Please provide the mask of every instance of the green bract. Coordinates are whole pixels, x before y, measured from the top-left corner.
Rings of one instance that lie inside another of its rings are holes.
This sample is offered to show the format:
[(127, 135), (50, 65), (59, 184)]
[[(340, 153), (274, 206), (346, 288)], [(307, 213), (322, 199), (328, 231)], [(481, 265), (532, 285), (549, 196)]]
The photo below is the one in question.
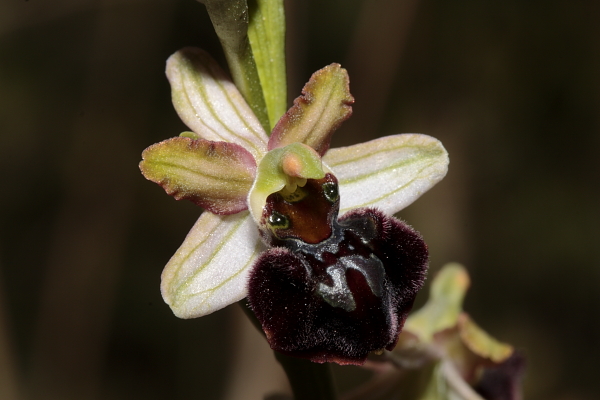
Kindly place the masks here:
[[(415, 335), (421, 343), (437, 342), (445, 351), (454, 352), (463, 351), (494, 363), (499, 363), (505, 360), (512, 354), (513, 350), (511, 346), (497, 341), (476, 325), (462, 309), (463, 300), (470, 283), (469, 275), (463, 266), (455, 263), (445, 265), (435, 278), (432, 284), (429, 300), (421, 309), (413, 313), (407, 320), (405, 326), (405, 335)], [(455, 339), (462, 344), (460, 350), (456, 346)], [(476, 368), (475, 364), (469, 367)], [(469, 358), (466, 354), (462, 356)]]
[(233, 79), (235, 83), (265, 129), (269, 128), (269, 119), (267, 107), (261, 85), (259, 73), (248, 36), (249, 22), (249, 12), (246, 0), (198, 0), (206, 5), (207, 10), (224, 51)]
[(376, 207), (388, 214), (394, 214), (408, 205), (445, 176), (449, 157), (440, 142), (428, 136), (415, 134), (389, 136), (365, 143), (343, 148), (328, 150), (332, 133), (351, 113), (352, 99), (347, 72), (337, 64), (332, 64), (316, 72), (302, 90), (302, 94), (276, 124), (270, 139), (254, 113), (233, 83), (210, 56), (200, 49), (186, 48), (172, 55), (167, 62), (167, 75), (171, 85), (173, 103), (180, 117), (192, 131), (149, 147), (144, 153), (140, 167), (145, 177), (159, 184), (177, 199), (189, 199), (206, 209), (165, 268), (162, 277), (161, 289), (164, 299), (176, 315), (182, 318), (194, 318), (213, 312), (245, 297), (249, 269), (258, 254), (264, 250), (255, 221), (259, 223), (261, 210), (268, 194), (282, 190), (292, 192), (308, 178), (318, 178), (331, 171), (338, 179), (342, 214), (355, 207), (367, 206)]

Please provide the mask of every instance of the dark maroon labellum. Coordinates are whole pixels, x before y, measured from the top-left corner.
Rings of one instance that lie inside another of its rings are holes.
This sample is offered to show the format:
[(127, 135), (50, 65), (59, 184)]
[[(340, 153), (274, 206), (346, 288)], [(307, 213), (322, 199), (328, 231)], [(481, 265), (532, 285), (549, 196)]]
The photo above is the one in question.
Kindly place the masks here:
[(417, 293), (423, 283), (427, 267), (427, 247), (419, 234), (406, 224), (377, 210), (368, 208), (358, 209), (348, 213), (338, 220), (339, 200), (337, 180), (332, 174), (327, 174), (322, 180), (310, 180), (291, 197), (277, 192), (269, 196), (263, 214), (263, 222), (267, 228), (261, 232), (264, 240), (271, 248), (258, 258), (250, 275), (248, 299), (273, 349), (288, 355), (310, 359), (315, 362), (336, 362), (340, 364), (363, 364), (369, 352), (393, 348)]

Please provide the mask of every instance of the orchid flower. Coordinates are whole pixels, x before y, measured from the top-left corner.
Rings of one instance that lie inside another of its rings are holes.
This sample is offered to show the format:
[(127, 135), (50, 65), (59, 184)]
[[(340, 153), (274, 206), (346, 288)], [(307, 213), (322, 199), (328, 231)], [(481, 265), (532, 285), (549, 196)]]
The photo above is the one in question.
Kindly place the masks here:
[[(391, 353), (371, 358), (369, 366), (378, 371), (374, 379), (349, 396), (349, 400), (362, 399), (367, 392), (371, 400), (395, 398), (418, 399), (428, 398), (466, 400), (522, 400), (521, 384), (526, 362), (522, 352), (494, 338), (477, 325), (463, 309), (463, 300), (470, 283), (469, 275), (462, 265), (450, 262), (444, 266), (433, 279), (428, 300), (423, 307), (409, 316), (400, 335), (398, 345)], [(376, 386), (378, 395), (371, 396)]]
[[(270, 271), (288, 260), (294, 265), (303, 265), (289, 249), (293, 241), (311, 235), (314, 244), (318, 245), (338, 231), (356, 238), (355, 243), (380, 235), (402, 235), (398, 244), (392, 245), (388, 239), (367, 243), (372, 255), (366, 254), (359, 263), (350, 256), (343, 268), (364, 268), (355, 264), (369, 265), (370, 271), (361, 270), (367, 282), (364, 286), (377, 295), (381, 289), (380, 262), (367, 261), (376, 256), (394, 259), (399, 256), (399, 248), (414, 245), (418, 255), (415, 281), (408, 281), (406, 298), (398, 303), (395, 299), (387, 324), (400, 316), (390, 335), (369, 350), (392, 349), (416, 292), (422, 283), (426, 266), (426, 247), (417, 233), (405, 224), (387, 215), (396, 213), (410, 204), (445, 176), (448, 163), (447, 153), (439, 141), (426, 135), (414, 134), (395, 135), (348, 147), (329, 149), (331, 136), (341, 123), (349, 117), (354, 100), (349, 91), (349, 79), (346, 71), (337, 64), (332, 64), (314, 73), (294, 104), (282, 117), (268, 136), (236, 87), (210, 56), (200, 49), (186, 48), (172, 55), (167, 62), (167, 76), (171, 85), (173, 103), (180, 117), (191, 131), (151, 146), (144, 151), (140, 167), (146, 178), (159, 184), (175, 198), (192, 200), (205, 210), (163, 271), (161, 289), (164, 300), (179, 318), (195, 318), (214, 312), (247, 296), (249, 287), (255, 293), (249, 299), (274, 349), (287, 352), (276, 346), (282, 335), (271, 338), (266, 322), (269, 304), (277, 303), (273, 298), (253, 300), (264, 291), (274, 290), (273, 283), (262, 284), (270, 279)], [(307, 203), (307, 220), (316, 221), (298, 231), (298, 224), (290, 229), (288, 217), (274, 210), (291, 197), (300, 204), (303, 199), (320, 199), (323, 205), (316, 208)], [(312, 284), (327, 304), (352, 312), (358, 307), (336, 287), (317, 282)], [(318, 362), (363, 363), (366, 353), (328, 356), (318, 350), (307, 350), (306, 357)], [(335, 281), (335, 271), (328, 268), (327, 272)]]
[[(463, 300), (470, 285), (470, 278), (465, 267), (456, 263), (448, 263), (440, 270), (432, 282), (429, 299), (425, 305), (410, 316), (401, 334), (400, 343), (394, 351), (401, 355), (407, 352), (414, 354), (416, 349), (426, 349), (438, 359), (441, 374), (448, 383), (448, 390), (456, 393), (458, 398), (501, 400), (521, 400), (521, 381), (525, 366), (525, 356), (509, 344), (498, 341), (481, 328), (463, 309)], [(473, 391), (477, 392), (480, 397), (474, 396)]]

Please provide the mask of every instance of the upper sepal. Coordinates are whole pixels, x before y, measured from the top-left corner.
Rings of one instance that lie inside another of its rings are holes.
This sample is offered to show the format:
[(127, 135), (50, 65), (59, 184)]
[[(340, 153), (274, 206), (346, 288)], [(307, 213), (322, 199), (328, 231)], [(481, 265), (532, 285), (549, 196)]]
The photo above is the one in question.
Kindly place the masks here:
[(354, 100), (349, 90), (349, 80), (347, 71), (338, 64), (332, 64), (314, 73), (302, 91), (302, 95), (294, 100), (294, 104), (282, 117), (272, 131), (268, 146), (270, 150), (296, 142), (303, 143), (314, 148), (322, 157), (329, 148), (331, 136), (343, 121), (350, 117)]
[(173, 196), (178, 200), (187, 199), (216, 214), (226, 215), (236, 213), (247, 209), (246, 198), (249, 190), (253, 182), (256, 170), (256, 162), (250, 153), (237, 144), (224, 142), (213, 142), (201, 139), (192, 139), (188, 137), (175, 137), (148, 147), (142, 154), (143, 160), (140, 164), (140, 168), (145, 177), (163, 187), (167, 193)]
[(432, 283), (428, 302), (420, 309), (412, 314), (406, 323), (406, 330), (417, 337), (422, 342), (427, 343), (432, 341), (436, 333), (455, 327), (458, 323), (464, 298), (467, 290), (470, 284), (470, 278), (465, 268), (461, 265), (457, 263), (451, 263), (444, 266), (436, 276)]
[(481, 365), (496, 364), (500, 363), (507, 359), (513, 352), (513, 347), (495, 339), (479, 327), (462, 309), (464, 297), (470, 284), (470, 279), (466, 270), (461, 264), (451, 263), (444, 266), (435, 277), (432, 284), (429, 299), (424, 306), (409, 317), (405, 325), (405, 332), (415, 336), (422, 345), (431, 344), (440, 348), (452, 358), (462, 376), (469, 381), (473, 380), (476, 371)]
[(188, 47), (180, 50), (173, 54), (167, 61), (166, 73), (171, 86), (172, 100), (177, 113), (185, 124), (201, 137), (208, 140), (232, 142), (244, 147), (258, 160), (266, 152), (267, 136), (259, 121), (231, 80), (208, 53), (200, 49)]
[[(433, 281), (429, 300), (422, 308), (409, 317), (400, 336), (400, 342), (394, 351), (395, 355), (405, 361), (419, 359), (426, 362), (436, 359), (440, 362), (442, 375), (448, 384), (446, 390), (462, 394), (456, 399), (503, 400), (521, 400), (520, 383), (524, 371), (525, 361), (523, 355), (508, 344), (498, 341), (478, 326), (462, 309), (463, 300), (469, 284), (469, 277), (465, 268), (459, 264), (451, 263), (442, 268)], [(433, 384), (440, 378), (432, 377), (429, 384)], [(444, 398), (451, 398), (450, 393), (446, 393)], [(484, 396), (479, 396), (475, 391)]]

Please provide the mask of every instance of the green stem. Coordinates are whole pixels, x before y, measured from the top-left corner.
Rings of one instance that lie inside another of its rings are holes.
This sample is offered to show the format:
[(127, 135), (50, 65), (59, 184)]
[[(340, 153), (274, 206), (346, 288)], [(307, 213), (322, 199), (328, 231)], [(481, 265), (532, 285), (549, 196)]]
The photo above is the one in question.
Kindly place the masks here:
[(287, 97), (285, 51), (285, 17), (283, 0), (248, 0), (249, 18), (248, 36), (263, 92), (267, 109), (271, 130), (287, 110)]
[(292, 357), (276, 352), (275, 357), (282, 366), (288, 377), (294, 396), (294, 400), (334, 400), (338, 398), (334, 387), (330, 365), (326, 363), (322, 364), (314, 363), (308, 360)]
[(233, 80), (265, 130), (265, 132), (270, 133), (271, 129), (269, 118), (261, 84), (256, 66), (248, 38), (246, 38), (240, 49), (232, 49), (223, 45), (224, 51)]
[[(329, 364), (318, 364), (307, 360), (284, 355), (275, 351), (275, 357), (282, 366), (289, 380), (295, 400), (336, 400), (337, 397), (333, 382), (333, 378)], [(238, 302), (247, 316), (260, 332), (264, 334), (260, 323), (247, 305), (246, 300)]]
[(266, 132), (271, 131), (265, 99), (257, 68), (248, 36), (248, 8), (246, 0), (198, 0), (204, 3), (223, 48), (233, 80), (239, 90), (259, 120)]

